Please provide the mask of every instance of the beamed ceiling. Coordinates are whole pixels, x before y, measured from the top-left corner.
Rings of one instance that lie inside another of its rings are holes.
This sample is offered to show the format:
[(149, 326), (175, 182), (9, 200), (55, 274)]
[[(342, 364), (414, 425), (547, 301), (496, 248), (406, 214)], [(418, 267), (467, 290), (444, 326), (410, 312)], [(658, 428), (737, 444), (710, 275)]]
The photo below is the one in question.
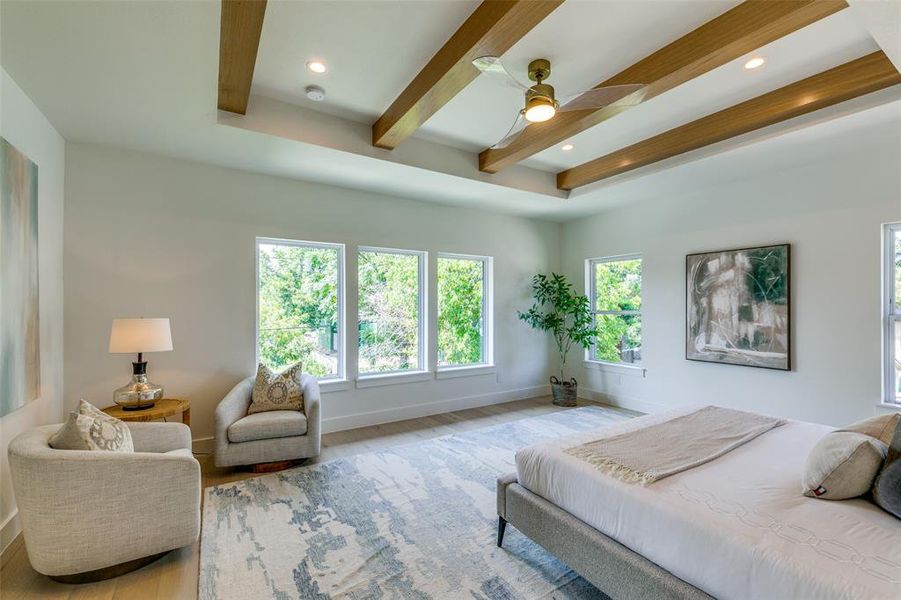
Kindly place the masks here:
[[(901, 2), (856, 0), (693, 0), (353, 1), (213, 0), (194, 2), (2, 2), (2, 64), (68, 140), (111, 144), (233, 167), (429, 201), (446, 202), (560, 220), (595, 211), (624, 196), (624, 182), (660, 181), (684, 165), (717, 157), (719, 177), (775, 168), (850, 143), (849, 131), (886, 133), (901, 130)], [(532, 59), (551, 60), (551, 82), (560, 98), (599, 86), (639, 84), (642, 102), (633, 107), (635, 95), (607, 107), (561, 112), (545, 123), (530, 125), (505, 148), (490, 148), (506, 133), (523, 104), (523, 92), (475, 69), (472, 58), (496, 54), (521, 82)], [(303, 92), (309, 84), (325, 88), (326, 99), (310, 101)], [(312, 58), (326, 62), (328, 72), (315, 75), (304, 66)], [(746, 61), (759, 55), (767, 61), (757, 70), (744, 69)], [(746, 152), (749, 146), (766, 147), (766, 152)]]

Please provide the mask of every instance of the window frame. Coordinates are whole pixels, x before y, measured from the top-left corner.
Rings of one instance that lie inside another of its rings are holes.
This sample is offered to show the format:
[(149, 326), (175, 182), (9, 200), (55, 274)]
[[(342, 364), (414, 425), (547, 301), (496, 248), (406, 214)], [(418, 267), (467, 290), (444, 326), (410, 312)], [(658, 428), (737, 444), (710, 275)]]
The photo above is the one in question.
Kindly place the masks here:
[(435, 348), (436, 354), (436, 371), (448, 375), (455, 372), (461, 372), (494, 366), (493, 345), (493, 257), (487, 256), (447, 252), (437, 252), (436, 261), (442, 259), (451, 259), (477, 261), (482, 262), (482, 361), (474, 363), (440, 365), (438, 354), (438, 320), (440, 308), (438, 304), (440, 298), (437, 263), (435, 276), (436, 294), (436, 312), (435, 316), (436, 330)]
[[(357, 354), (357, 381), (370, 379), (374, 382), (386, 378), (391, 379), (410, 375), (417, 376), (424, 373), (428, 373), (426, 350), (428, 346), (427, 340), (428, 330), (428, 251), (366, 246), (357, 246), (357, 321), (355, 331), (357, 338), (356, 348)], [(389, 254), (417, 256), (418, 260), (418, 267), (419, 289), (417, 334), (418, 340), (416, 368), (386, 371), (379, 371), (363, 372), (360, 367), (359, 332), (360, 319), (359, 310), (360, 293), (359, 282), (359, 257), (364, 252), (372, 252)]]
[[(643, 258), (641, 253), (624, 254), (585, 259), (585, 270), (586, 292), (589, 300), (592, 317), (592, 327), (597, 328), (597, 315), (642, 315), (642, 310), (612, 311), (595, 309), (597, 296), (596, 294), (595, 265), (605, 263), (632, 260), (641, 260), (643, 269)], [(642, 364), (614, 362), (596, 358), (596, 340), (593, 340), (591, 345), (584, 351), (584, 361), (587, 366), (613, 370), (622, 370), (626, 372), (636, 371), (643, 375), (646, 370)], [(644, 280), (642, 276), (642, 307), (644, 294), (643, 284)], [(644, 331), (642, 327), (642, 346), (644, 346)]]
[(338, 350), (337, 373), (323, 376), (316, 376), (317, 381), (325, 383), (333, 383), (346, 381), (347, 350), (346, 327), (345, 276), (345, 257), (346, 247), (344, 243), (325, 242), (258, 236), (255, 240), (255, 352), (256, 365), (260, 362), (259, 346), (260, 320), (260, 244), (278, 245), (308, 248), (336, 250), (338, 255), (337, 276), (337, 330)]
[(895, 366), (895, 342), (896, 328), (901, 327), (901, 305), (896, 304), (895, 300), (896, 296), (895, 279), (896, 272), (895, 259), (895, 237), (901, 234), (901, 222), (883, 224), (883, 295), (882, 299), (883, 343), (883, 389), (882, 404), (893, 407), (897, 407), (901, 405), (896, 395), (895, 384), (896, 371)]

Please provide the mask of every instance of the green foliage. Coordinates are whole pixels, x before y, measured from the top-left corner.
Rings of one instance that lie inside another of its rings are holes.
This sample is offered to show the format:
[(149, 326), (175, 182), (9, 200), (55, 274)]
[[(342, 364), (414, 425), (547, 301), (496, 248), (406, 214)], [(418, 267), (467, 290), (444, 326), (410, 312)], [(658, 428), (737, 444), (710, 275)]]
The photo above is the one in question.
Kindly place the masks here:
[[(642, 275), (640, 259), (594, 263), (596, 310), (603, 311), (641, 311), (641, 291)], [(598, 315), (596, 328), (595, 359), (621, 363), (624, 351), (641, 347), (641, 314), (626, 314), (624, 315)]]
[(305, 372), (317, 375), (334, 374), (333, 361), (328, 361), (329, 348), (317, 348), (318, 332), (323, 329), (330, 331), (337, 326), (338, 294), (338, 253), (334, 249), (283, 245), (261, 244), (259, 255), (259, 353), (261, 362), (273, 368), (280, 368), (302, 360)]
[(459, 365), (479, 363), (483, 361), (482, 351), (483, 269), (483, 262), (479, 260), (448, 258), (438, 258), (437, 264), (438, 278), (438, 361), (440, 365)]
[(419, 257), (415, 255), (370, 251), (364, 251), (359, 253), (359, 359), (361, 372), (381, 372), (410, 369), (418, 367), (419, 271)]
[(590, 304), (587, 296), (577, 293), (564, 276), (552, 272), (550, 278), (543, 274), (536, 274), (532, 279), (533, 305), (525, 312), (518, 312), (518, 317), (535, 329), (550, 332), (554, 340), (561, 359), (560, 380), (564, 380), (565, 363), (567, 355), (574, 342), (585, 348), (589, 348), (595, 335), (592, 323)]
[(757, 302), (769, 302), (775, 304), (787, 304), (787, 256), (785, 247), (777, 248), (762, 248), (748, 251), (748, 257), (750, 261), (750, 268), (746, 276), (746, 283), (752, 295)]

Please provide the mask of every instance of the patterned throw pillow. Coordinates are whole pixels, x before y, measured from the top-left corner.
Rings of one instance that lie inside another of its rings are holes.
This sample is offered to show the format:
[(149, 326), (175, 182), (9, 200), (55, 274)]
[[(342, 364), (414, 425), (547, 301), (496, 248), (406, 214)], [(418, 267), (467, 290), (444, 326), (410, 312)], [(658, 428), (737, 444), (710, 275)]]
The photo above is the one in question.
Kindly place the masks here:
[(303, 411), (304, 407), (301, 384), (302, 364), (298, 362), (281, 373), (276, 373), (261, 363), (259, 364), (256, 378), (252, 392), (252, 401), (248, 409), (248, 414), (279, 410), (290, 410)]
[(99, 450), (117, 452), (134, 452), (133, 440), (128, 426), (122, 421), (104, 413), (86, 401), (80, 400), (77, 412), (70, 412), (68, 419), (60, 429), (49, 441), (50, 446), (56, 449), (83, 450)]

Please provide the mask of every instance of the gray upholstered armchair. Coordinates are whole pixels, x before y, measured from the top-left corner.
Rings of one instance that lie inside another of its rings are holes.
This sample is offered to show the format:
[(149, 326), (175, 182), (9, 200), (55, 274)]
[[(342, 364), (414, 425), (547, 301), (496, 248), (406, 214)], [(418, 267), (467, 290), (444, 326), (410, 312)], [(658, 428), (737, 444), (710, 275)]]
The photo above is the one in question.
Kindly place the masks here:
[(219, 404), (215, 413), (215, 433), (216, 439), (215, 466), (257, 465), (264, 467), (259, 470), (266, 470), (264, 465), (318, 456), (320, 449), (320, 393), (318, 383), (314, 377), (304, 374), (301, 378), (301, 385), (304, 401), (304, 412), (294, 411), (272, 411), (248, 414), (255, 377), (250, 377), (237, 384)]
[(14, 492), (22, 524), (25, 543), (31, 564), (36, 571), (62, 581), (79, 582), (106, 578), (146, 564), (167, 551), (192, 544), (197, 540), (200, 528), (201, 476), (199, 462), (192, 456), (190, 428), (180, 423), (139, 423), (128, 423), (134, 443), (135, 453), (52, 449), (48, 442), (61, 425), (47, 425), (24, 432), (9, 443), (8, 452)]

